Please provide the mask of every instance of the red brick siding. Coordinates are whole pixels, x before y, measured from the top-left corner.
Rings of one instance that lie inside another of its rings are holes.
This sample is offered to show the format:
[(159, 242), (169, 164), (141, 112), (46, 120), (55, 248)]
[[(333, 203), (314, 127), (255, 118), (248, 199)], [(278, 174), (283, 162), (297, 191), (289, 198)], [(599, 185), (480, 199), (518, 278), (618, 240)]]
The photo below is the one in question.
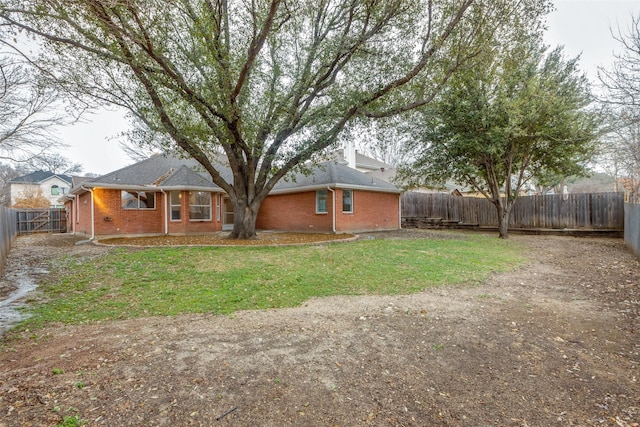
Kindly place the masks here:
[[(156, 204), (155, 209), (123, 209), (121, 205), (121, 191), (109, 189), (94, 189), (95, 220), (95, 236), (158, 234), (165, 234), (165, 195), (160, 192), (156, 193)], [(190, 234), (207, 233), (221, 230), (221, 225), (216, 219), (216, 194), (212, 194), (212, 221), (189, 221), (188, 192), (183, 192), (182, 203), (182, 216), (181, 221), (169, 221), (169, 234)], [(91, 193), (86, 193), (79, 196), (78, 212), (73, 212), (73, 230), (80, 234), (91, 235)]]
[(399, 229), (399, 195), (397, 194), (353, 190), (353, 213), (342, 213), (342, 189), (336, 190), (336, 203), (337, 207), (336, 218), (336, 232), (352, 232), (382, 230)]
[[(316, 214), (316, 191), (310, 192), (268, 196), (263, 203), (258, 216), (257, 229), (271, 229), (291, 231), (318, 232), (332, 232), (333, 196), (332, 191), (328, 191), (328, 214)], [(351, 232), (393, 229), (399, 229), (399, 195), (366, 191), (353, 190), (353, 213), (342, 213), (342, 190), (337, 189), (335, 194), (337, 211), (336, 216), (336, 232)]]
[[(305, 232), (331, 232), (333, 216), (333, 193), (329, 190), (327, 204), (328, 214), (316, 214), (316, 191), (268, 196), (262, 204), (256, 224), (258, 229), (268, 229)], [(121, 190), (98, 189), (94, 191), (95, 217), (95, 236), (120, 235), (165, 234), (165, 197), (161, 192), (156, 193), (156, 208), (147, 210), (121, 209)], [(336, 205), (336, 232), (352, 232), (391, 229), (397, 229), (399, 225), (399, 194), (392, 194), (353, 190), (353, 213), (342, 213), (342, 190), (337, 189), (335, 193)], [(189, 221), (188, 192), (183, 192), (180, 221), (169, 221), (169, 234), (191, 234), (215, 232), (222, 230), (222, 224), (217, 219), (217, 195), (212, 193), (212, 221)], [(91, 196), (89, 192), (78, 196), (79, 203), (70, 212), (73, 229), (76, 233), (91, 235)]]
[(323, 214), (316, 214), (316, 191), (308, 192), (280, 195), (276, 195), (268, 196), (263, 202), (260, 209), (256, 225), (257, 229), (267, 229), (289, 231), (318, 232), (332, 232), (332, 201), (331, 192), (328, 192), (327, 209), (329, 213)]
[(95, 189), (93, 193), (94, 195), (95, 219), (95, 236), (108, 235), (116, 235), (123, 234), (128, 235), (151, 234), (164, 233), (164, 198), (162, 193), (155, 193), (155, 209), (122, 209), (121, 191), (109, 189)]
[(76, 210), (74, 213), (74, 229), (75, 233), (83, 234), (89, 236), (91, 235), (91, 197), (90, 193), (81, 194), (77, 199), (79, 203), (76, 204)]

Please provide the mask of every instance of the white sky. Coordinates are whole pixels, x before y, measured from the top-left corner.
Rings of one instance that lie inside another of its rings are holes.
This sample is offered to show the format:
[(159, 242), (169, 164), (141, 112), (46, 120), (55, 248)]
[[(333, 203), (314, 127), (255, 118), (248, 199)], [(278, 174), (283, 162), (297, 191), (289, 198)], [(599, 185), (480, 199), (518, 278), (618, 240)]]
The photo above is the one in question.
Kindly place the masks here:
[[(608, 67), (613, 59), (613, 51), (619, 51), (619, 46), (610, 33), (612, 28), (617, 34), (618, 26), (624, 33), (631, 23), (631, 15), (640, 15), (640, 0), (555, 0), (556, 10), (548, 16), (548, 29), (546, 41), (552, 48), (562, 44), (568, 57), (581, 56), (580, 65), (592, 81), (596, 82), (596, 70), (598, 66)], [(105, 174), (132, 163), (119, 147), (116, 141), (109, 140), (128, 128), (122, 112), (103, 112), (86, 118), (89, 123), (81, 123), (62, 129), (59, 133), (62, 139), (71, 146), (63, 154), (74, 162), (83, 164), (85, 173)]]

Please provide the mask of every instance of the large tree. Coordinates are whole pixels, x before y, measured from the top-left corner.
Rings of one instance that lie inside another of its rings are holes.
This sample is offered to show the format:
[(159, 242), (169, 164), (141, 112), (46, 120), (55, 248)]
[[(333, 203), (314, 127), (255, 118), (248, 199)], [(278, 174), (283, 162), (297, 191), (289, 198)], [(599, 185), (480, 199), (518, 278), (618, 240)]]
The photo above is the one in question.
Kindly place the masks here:
[(565, 60), (560, 48), (547, 53), (537, 37), (519, 38), (517, 43), (504, 45), (480, 57), (463, 73), (456, 74), (440, 97), (423, 116), (422, 128), (413, 145), (415, 160), (404, 172), (405, 177), (415, 177), (413, 183), (439, 183), (451, 179), (460, 184), (475, 188), (495, 205), (499, 220), (499, 236), (507, 239), (509, 218), (513, 204), (525, 184), (533, 179), (543, 181), (555, 176), (567, 176), (579, 173), (592, 152), (596, 128), (594, 115), (587, 110), (591, 100), (588, 81), (578, 70), (577, 59)]
[[(462, 62), (476, 54), (490, 34), (500, 25), (503, 17), (546, 6), (548, 0), (410, 0), (38, 0), (3, 0), (0, 15), (5, 24), (46, 40), (44, 52), (36, 61), (70, 91), (80, 92), (93, 99), (125, 107), (148, 131), (162, 133), (167, 150), (177, 147), (198, 161), (229, 196), (234, 206), (235, 220), (231, 237), (248, 238), (255, 236), (255, 221), (261, 203), (279, 179), (327, 147), (334, 146), (341, 132), (356, 118), (389, 116), (427, 104)], [(225, 179), (222, 172), (228, 166), (233, 175)]]

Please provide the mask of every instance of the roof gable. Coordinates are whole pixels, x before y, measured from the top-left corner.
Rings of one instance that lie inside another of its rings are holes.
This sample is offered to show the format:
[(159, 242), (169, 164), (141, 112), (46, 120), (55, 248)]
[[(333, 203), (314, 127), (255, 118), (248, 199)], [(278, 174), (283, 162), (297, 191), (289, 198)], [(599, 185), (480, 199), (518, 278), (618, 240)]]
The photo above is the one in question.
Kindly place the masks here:
[(219, 189), (205, 174), (196, 171), (202, 167), (193, 159), (182, 159), (172, 156), (156, 155), (142, 161), (107, 174), (84, 182), (83, 184), (88, 187), (108, 186), (110, 187), (119, 186), (124, 188), (128, 186), (153, 186), (158, 187), (163, 186), (186, 187), (205, 187), (213, 189)]
[(179, 169), (175, 171), (163, 180), (159, 185), (170, 187), (203, 187), (220, 188), (202, 175), (184, 165), (182, 165)]

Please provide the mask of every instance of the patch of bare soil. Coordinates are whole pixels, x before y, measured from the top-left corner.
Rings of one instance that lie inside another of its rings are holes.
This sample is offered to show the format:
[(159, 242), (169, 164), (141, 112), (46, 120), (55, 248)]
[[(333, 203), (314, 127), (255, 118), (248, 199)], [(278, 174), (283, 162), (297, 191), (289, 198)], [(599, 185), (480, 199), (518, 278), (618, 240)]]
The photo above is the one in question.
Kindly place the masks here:
[[(241, 312), (231, 316), (195, 315), (142, 319), (76, 326), (51, 326), (31, 339), (28, 333), (6, 337), (0, 356), (0, 426), (42, 426), (59, 424), (64, 416), (77, 415), (91, 426), (430, 426), (635, 426), (640, 420), (640, 264), (620, 240), (545, 236), (512, 236), (525, 247), (529, 263), (515, 271), (496, 274), (481, 285), (443, 287), (408, 296), (337, 297), (312, 299), (299, 308)], [(375, 239), (441, 236), (418, 231), (370, 235)], [(61, 251), (82, 257), (97, 256), (80, 247), (68, 246)], [(39, 250), (18, 245), (15, 252)]]

